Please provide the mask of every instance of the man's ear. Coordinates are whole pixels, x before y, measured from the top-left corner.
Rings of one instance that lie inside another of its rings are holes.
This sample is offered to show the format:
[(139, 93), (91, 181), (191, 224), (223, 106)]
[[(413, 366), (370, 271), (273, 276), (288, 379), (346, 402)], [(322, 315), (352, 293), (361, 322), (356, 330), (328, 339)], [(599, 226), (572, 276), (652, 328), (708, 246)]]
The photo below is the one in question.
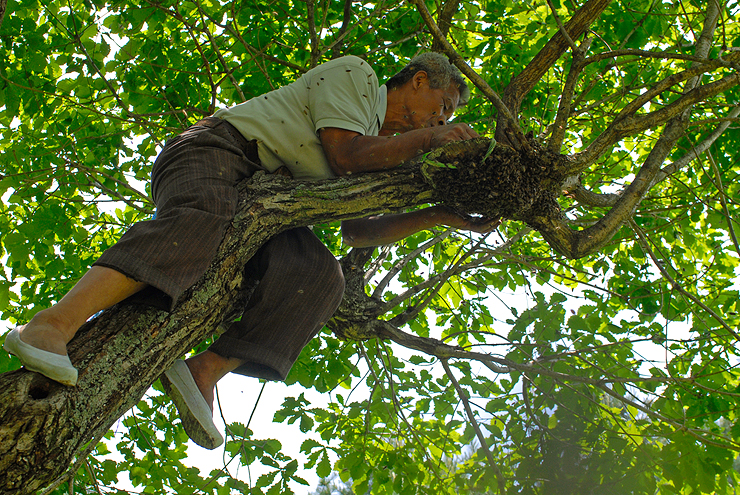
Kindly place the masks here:
[(424, 71), (419, 71), (413, 76), (412, 81), (412, 85), (413, 89), (417, 90), (422, 84), (423, 83), (427, 83), (427, 78), (428, 80), (427, 73)]

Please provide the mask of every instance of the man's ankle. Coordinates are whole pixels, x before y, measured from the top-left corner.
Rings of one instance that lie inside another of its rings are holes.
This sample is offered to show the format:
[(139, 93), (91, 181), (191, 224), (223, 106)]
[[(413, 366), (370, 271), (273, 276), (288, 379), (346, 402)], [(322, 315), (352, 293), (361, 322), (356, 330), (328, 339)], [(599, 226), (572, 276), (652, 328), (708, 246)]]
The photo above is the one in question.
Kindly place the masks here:
[(63, 339), (66, 344), (73, 338), (79, 326), (68, 318), (58, 312), (53, 310), (53, 308), (49, 308), (36, 313), (26, 326), (33, 331), (35, 327), (46, 327), (49, 332), (49, 327), (53, 328), (59, 336)]

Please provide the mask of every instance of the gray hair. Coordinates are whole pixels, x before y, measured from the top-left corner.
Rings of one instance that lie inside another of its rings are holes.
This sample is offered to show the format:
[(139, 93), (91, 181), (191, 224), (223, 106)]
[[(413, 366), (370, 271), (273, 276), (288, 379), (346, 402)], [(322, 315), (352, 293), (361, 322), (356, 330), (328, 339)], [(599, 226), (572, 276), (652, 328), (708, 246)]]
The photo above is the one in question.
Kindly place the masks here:
[(431, 89), (448, 88), (450, 84), (454, 82), (459, 92), (460, 96), (458, 106), (463, 106), (467, 104), (470, 96), (470, 90), (465, 80), (459, 70), (451, 63), (447, 57), (439, 53), (431, 52), (427, 52), (416, 56), (399, 72), (390, 78), (386, 83), (387, 88), (390, 90), (401, 86), (413, 78), (416, 73), (420, 71), (426, 72)]

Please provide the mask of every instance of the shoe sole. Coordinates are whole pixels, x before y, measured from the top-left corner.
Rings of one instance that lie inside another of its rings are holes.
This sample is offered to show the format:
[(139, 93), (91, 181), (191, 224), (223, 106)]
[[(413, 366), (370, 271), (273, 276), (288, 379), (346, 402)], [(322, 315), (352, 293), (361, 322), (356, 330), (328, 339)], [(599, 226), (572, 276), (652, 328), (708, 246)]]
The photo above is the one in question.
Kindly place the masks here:
[(223, 444), (223, 438), (213, 422), (211, 411), (196, 385), (191, 373), (184, 361), (179, 360), (159, 378), (167, 394), (173, 402), (178, 411), (183, 427), (190, 438), (201, 447), (212, 450)]

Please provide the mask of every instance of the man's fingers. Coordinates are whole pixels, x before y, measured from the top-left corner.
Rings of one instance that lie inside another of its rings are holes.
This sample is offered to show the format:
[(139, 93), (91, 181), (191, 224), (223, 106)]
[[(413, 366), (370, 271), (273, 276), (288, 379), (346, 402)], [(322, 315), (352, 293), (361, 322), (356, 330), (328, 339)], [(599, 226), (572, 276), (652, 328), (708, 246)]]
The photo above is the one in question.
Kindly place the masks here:
[(433, 147), (439, 147), (450, 142), (467, 140), (475, 138), (480, 136), (475, 131), (466, 124), (452, 124), (448, 125), (435, 127), (431, 128), (434, 135), (432, 143)]
[(460, 140), (466, 140), (475, 138), (480, 136), (467, 124), (455, 124), (455, 131), (459, 132)]
[(470, 229), (476, 231), (480, 233), (488, 233), (494, 230), (502, 223), (500, 218), (495, 219), (486, 219), (482, 221), (480, 219), (474, 224), (479, 228), (475, 229)]
[(473, 139), (479, 137), (480, 137), (478, 133), (467, 125), (466, 123), (465, 126), (469, 139)]

